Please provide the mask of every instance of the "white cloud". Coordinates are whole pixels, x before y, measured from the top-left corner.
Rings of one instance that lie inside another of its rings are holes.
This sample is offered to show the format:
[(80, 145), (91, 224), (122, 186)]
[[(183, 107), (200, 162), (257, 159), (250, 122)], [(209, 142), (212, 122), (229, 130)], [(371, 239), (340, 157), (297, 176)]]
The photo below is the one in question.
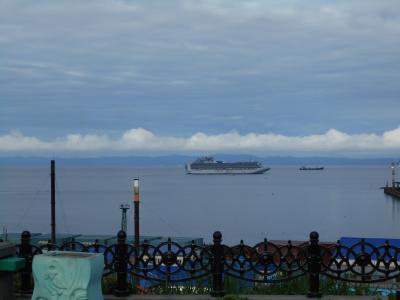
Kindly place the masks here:
[(108, 135), (90, 134), (72, 134), (49, 141), (44, 141), (37, 137), (27, 136), (15, 131), (0, 136), (0, 154), (7, 155), (20, 153), (29, 154), (55, 153), (66, 154), (85, 154), (89, 155), (98, 153), (110, 155), (126, 154), (173, 153), (188, 153), (211, 152), (268, 154), (314, 154), (394, 154), (400, 150), (400, 127), (384, 132), (381, 136), (373, 133), (350, 134), (331, 129), (322, 134), (302, 136), (288, 136), (271, 133), (255, 133), (241, 134), (235, 131), (214, 135), (210, 135), (200, 132), (188, 137), (178, 137), (157, 135), (143, 128), (130, 129), (117, 138), (112, 138)]

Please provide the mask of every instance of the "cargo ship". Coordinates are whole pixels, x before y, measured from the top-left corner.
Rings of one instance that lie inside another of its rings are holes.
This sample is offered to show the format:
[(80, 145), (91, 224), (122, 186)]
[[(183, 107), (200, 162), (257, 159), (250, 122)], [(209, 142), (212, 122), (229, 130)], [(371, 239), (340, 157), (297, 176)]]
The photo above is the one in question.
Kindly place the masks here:
[(302, 171), (313, 170), (324, 170), (324, 167), (309, 167), (303, 166), (298, 169)]
[(187, 163), (185, 166), (187, 174), (263, 174), (271, 168), (264, 167), (261, 163), (255, 161), (241, 162), (231, 162), (215, 161), (213, 157), (208, 156), (199, 158), (192, 162)]

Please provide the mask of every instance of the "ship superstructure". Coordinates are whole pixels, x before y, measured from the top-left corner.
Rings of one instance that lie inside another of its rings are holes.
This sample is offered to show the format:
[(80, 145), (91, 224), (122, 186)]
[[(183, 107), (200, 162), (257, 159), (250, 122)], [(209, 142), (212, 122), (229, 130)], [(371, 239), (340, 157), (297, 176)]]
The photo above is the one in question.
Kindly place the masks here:
[(186, 164), (186, 170), (188, 174), (262, 174), (269, 170), (270, 168), (262, 166), (262, 164), (258, 162), (254, 161), (238, 162), (231, 162), (215, 161), (213, 157), (208, 156), (199, 158), (192, 162)]

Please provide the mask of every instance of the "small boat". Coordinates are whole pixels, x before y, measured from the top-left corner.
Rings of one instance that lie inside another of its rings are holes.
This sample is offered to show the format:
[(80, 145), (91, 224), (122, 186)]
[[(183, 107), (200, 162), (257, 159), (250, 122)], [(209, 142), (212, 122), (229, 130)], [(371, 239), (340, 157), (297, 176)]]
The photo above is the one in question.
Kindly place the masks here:
[(324, 170), (324, 167), (309, 167), (303, 166), (298, 169), (304, 171), (311, 170)]

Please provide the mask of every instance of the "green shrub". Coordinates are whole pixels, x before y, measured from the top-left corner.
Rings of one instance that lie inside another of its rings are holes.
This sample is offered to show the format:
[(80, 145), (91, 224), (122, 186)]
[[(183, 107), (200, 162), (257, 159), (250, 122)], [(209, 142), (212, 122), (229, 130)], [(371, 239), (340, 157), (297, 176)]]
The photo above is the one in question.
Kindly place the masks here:
[(226, 295), (221, 299), (226, 300), (246, 300), (249, 298), (239, 296), (237, 295)]

